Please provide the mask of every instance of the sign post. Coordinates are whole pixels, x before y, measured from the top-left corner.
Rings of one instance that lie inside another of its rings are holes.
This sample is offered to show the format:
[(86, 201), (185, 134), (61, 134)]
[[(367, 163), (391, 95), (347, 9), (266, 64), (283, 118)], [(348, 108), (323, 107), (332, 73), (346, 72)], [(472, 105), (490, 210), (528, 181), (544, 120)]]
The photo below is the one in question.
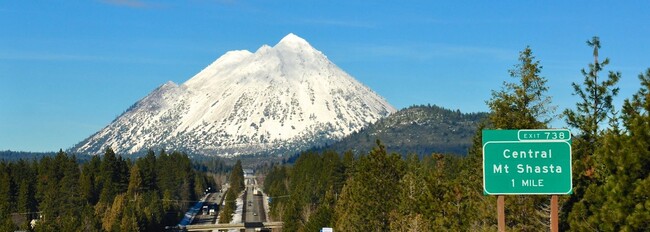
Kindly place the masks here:
[(551, 208), (550, 227), (551, 225), (550, 231), (553, 232), (558, 232), (559, 223), (558, 212), (558, 196), (556, 195), (552, 195), (551, 198)]
[[(535, 129), (525, 130), (483, 130), (482, 142), (483, 146), (483, 190), (485, 195), (499, 195), (498, 206), (503, 207), (503, 195), (552, 195), (551, 203), (552, 207), (551, 224), (551, 231), (557, 231), (557, 195), (572, 194), (573, 187), (572, 182), (571, 135), (570, 131), (565, 129)], [(498, 209), (500, 226), (505, 221), (502, 209)], [(552, 209), (555, 204), (555, 210)], [(555, 224), (555, 230), (552, 229)]]

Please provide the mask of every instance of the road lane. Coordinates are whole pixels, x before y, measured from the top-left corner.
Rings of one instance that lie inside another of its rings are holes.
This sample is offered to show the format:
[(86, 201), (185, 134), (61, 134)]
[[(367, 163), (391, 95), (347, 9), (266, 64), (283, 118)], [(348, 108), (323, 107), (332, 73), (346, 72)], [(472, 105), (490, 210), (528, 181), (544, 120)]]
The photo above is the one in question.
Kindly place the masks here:
[[(204, 206), (208, 206), (207, 210), (201, 209), (194, 218), (190, 225), (198, 225), (215, 224), (217, 216), (219, 212), (220, 206), (224, 196), (224, 194), (219, 192), (210, 193), (204, 202)], [(210, 215), (210, 209), (214, 209), (214, 213)]]
[[(264, 200), (262, 195), (258, 193), (259, 187), (256, 180), (254, 176), (250, 176), (252, 177), (247, 178), (245, 182), (246, 184), (245, 203), (244, 207), (245, 211), (244, 223), (250, 225), (256, 225), (266, 221), (266, 216), (264, 208), (263, 200)], [(255, 230), (250, 228), (245, 231), (253, 231)]]

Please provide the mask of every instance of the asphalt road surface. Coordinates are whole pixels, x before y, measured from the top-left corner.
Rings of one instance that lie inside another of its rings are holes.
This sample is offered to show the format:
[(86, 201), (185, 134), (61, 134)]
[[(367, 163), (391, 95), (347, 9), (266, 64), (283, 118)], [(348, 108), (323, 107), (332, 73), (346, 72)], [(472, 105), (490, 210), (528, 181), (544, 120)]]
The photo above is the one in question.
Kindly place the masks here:
[[(220, 211), (216, 210), (215, 211), (214, 215), (210, 215), (208, 210), (204, 210), (202, 209), (195, 217), (191, 224), (191, 225), (214, 224), (216, 220), (216, 218), (219, 212)], [(203, 206), (209, 206), (208, 209), (211, 207), (215, 205), (219, 205), (222, 201), (223, 195), (222, 193), (217, 192), (215, 193), (211, 193), (206, 200), (206, 201)]]
[(246, 191), (244, 205), (244, 210), (245, 216), (244, 214), (243, 220), (245, 223), (249, 223), (264, 222), (266, 217), (264, 208), (263, 203), (263, 195), (255, 195), (256, 191), (258, 187), (255, 179), (251, 178), (252, 179), (247, 179), (246, 184)]

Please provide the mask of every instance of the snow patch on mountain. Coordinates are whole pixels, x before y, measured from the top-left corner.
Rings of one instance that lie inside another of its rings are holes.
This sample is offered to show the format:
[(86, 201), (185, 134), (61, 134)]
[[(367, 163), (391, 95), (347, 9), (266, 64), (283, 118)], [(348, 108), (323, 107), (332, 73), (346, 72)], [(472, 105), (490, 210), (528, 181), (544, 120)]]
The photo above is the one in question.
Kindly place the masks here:
[(170, 82), (165, 83), (135, 104), (106, 127), (70, 149), (77, 153), (100, 154), (107, 146), (119, 153), (136, 153), (148, 149), (178, 150), (206, 155), (231, 156), (246, 154), (271, 154), (276, 155), (291, 154), (312, 146), (317, 146), (337, 140), (374, 122), (396, 110), (381, 97), (336, 66), (321, 52), (315, 49), (305, 40), (291, 33), (274, 46), (263, 45), (254, 53), (244, 50), (228, 52), (181, 85)]

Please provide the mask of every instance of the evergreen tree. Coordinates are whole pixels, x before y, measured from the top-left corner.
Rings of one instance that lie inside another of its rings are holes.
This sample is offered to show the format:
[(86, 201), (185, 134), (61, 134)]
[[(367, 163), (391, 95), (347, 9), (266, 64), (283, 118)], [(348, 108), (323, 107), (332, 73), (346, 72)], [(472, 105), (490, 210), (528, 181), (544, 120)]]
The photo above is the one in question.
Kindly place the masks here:
[(141, 173), (139, 166), (136, 163), (131, 169), (130, 177), (127, 192), (127, 196), (132, 199), (139, 199), (138, 195), (142, 193), (144, 184), (143, 179), (140, 173)]
[(573, 193), (563, 207), (565, 209), (561, 215), (561, 228), (568, 231), (569, 226), (566, 222), (569, 217), (581, 221), (586, 221), (586, 218), (590, 217), (590, 211), (584, 211), (587, 209), (579, 208), (574, 209), (574, 204), (579, 201), (585, 196), (587, 189), (590, 185), (597, 185), (601, 182), (605, 175), (601, 175), (597, 178), (597, 165), (593, 158), (597, 148), (602, 146), (602, 126), (608, 118), (615, 121), (616, 116), (614, 107), (612, 103), (613, 97), (617, 96), (619, 88), (615, 87), (621, 76), (620, 72), (609, 71), (607, 78), (600, 78), (600, 73), (603, 69), (610, 62), (607, 57), (603, 62), (599, 62), (598, 58), (601, 45), (598, 37), (594, 37), (589, 41), (587, 41), (587, 45), (593, 48), (594, 63), (589, 64), (589, 72), (582, 68), (581, 72), (584, 77), (583, 86), (573, 82), (574, 94), (580, 97), (580, 102), (576, 103), (576, 110), (568, 109), (564, 111), (565, 120), (569, 126), (577, 129), (579, 134), (573, 137), (572, 152), (573, 163), (572, 163), (574, 187)]
[(124, 178), (128, 176), (123, 174), (123, 170), (126, 165), (122, 158), (117, 156), (111, 148), (107, 148), (102, 160), (100, 168), (100, 184), (101, 192), (100, 196), (99, 201), (105, 203), (110, 203), (114, 199), (117, 194), (121, 193), (127, 189), (123, 189)]
[[(45, 156), (41, 161), (41, 165), (39, 166), (38, 193), (37, 195), (39, 203), (39, 209), (43, 218), (40, 224), (53, 225), (59, 219), (57, 219), (60, 214), (60, 206), (58, 203), (60, 195), (60, 190), (59, 183), (61, 176), (59, 168), (62, 165), (54, 159)], [(61, 156), (64, 154), (60, 153), (56, 156)]]
[[(36, 208), (35, 192), (36, 178), (36, 173), (37, 171), (34, 165), (22, 159), (10, 164), (11, 168), (12, 187), (16, 189), (12, 191), (14, 194), (16, 212), (22, 213), (33, 212), (37, 211)], [(26, 220), (31, 220), (34, 215), (32, 214), (25, 214)]]
[[(546, 85), (547, 79), (539, 75), (542, 68), (539, 61), (535, 59), (530, 47), (526, 47), (519, 55), (519, 59), (520, 63), (516, 65), (514, 69), (510, 71), (510, 76), (518, 79), (518, 83), (504, 83), (503, 90), (496, 92), (492, 91), (492, 97), (487, 103), (491, 110), (489, 118), (493, 127), (499, 129), (541, 129), (546, 128), (552, 117), (555, 107), (551, 105), (551, 98), (545, 95), (549, 88)], [(524, 230), (530, 230), (540, 227), (539, 222), (545, 221), (539, 210), (549, 199), (545, 197), (531, 196), (508, 196), (506, 199), (506, 215), (509, 215), (506, 222), (509, 227)]]
[(139, 167), (143, 185), (142, 187), (144, 191), (156, 190), (157, 177), (156, 174), (156, 158), (155, 154), (153, 150), (149, 150), (145, 156), (138, 159), (136, 163)]
[(587, 45), (593, 48), (594, 63), (589, 64), (589, 72), (582, 68), (581, 72), (584, 77), (583, 87), (576, 83), (572, 83), (574, 90), (574, 95), (580, 96), (581, 102), (576, 103), (576, 110), (567, 109), (563, 112), (568, 125), (579, 130), (580, 138), (585, 141), (585, 152), (589, 155), (593, 153), (598, 144), (598, 138), (601, 131), (601, 126), (608, 117), (608, 114), (614, 115), (615, 111), (612, 101), (619, 91), (619, 87), (615, 87), (621, 76), (620, 72), (609, 71), (607, 78), (603, 80), (599, 80), (599, 76), (604, 67), (610, 63), (609, 58), (605, 58), (604, 62), (599, 62), (598, 58), (599, 54), (599, 50), (601, 47), (599, 37), (594, 36), (591, 40), (587, 41)]
[[(17, 208), (18, 212), (23, 213), (34, 212), (36, 209), (36, 202), (34, 198), (34, 190), (30, 183), (30, 180), (24, 179), (20, 183), (18, 188), (17, 199), (17, 203), (18, 207)], [(32, 219), (30, 214), (28, 214), (26, 219), (30, 220)]]
[(82, 170), (79, 181), (81, 194), (82, 198), (89, 204), (92, 205), (96, 204), (99, 199), (99, 189), (98, 178), (100, 171), (101, 159), (97, 156), (93, 156), (89, 162), (82, 166)]
[(325, 151), (322, 155), (312, 152), (306, 152), (301, 154), (298, 158), (292, 170), (289, 180), (289, 187), (291, 195), (287, 204), (283, 205), (284, 209), (283, 215), (284, 227), (288, 230), (300, 231), (305, 230), (309, 231), (316, 227), (331, 226), (331, 220), (334, 198), (339, 194), (344, 182), (344, 167), (340, 160), (339, 155), (332, 151)]
[(282, 219), (284, 207), (283, 206), (288, 198), (283, 196), (288, 195), (288, 167), (284, 166), (274, 166), (272, 170), (266, 175), (264, 182), (264, 190), (272, 200), (269, 204), (270, 210), (270, 215), (273, 219), (277, 218)]
[(107, 211), (104, 215), (102, 219), (102, 228), (107, 231), (120, 231), (121, 223), (126, 203), (127, 199), (125, 194), (118, 194), (114, 199)]
[(400, 192), (397, 198), (401, 201), (397, 207), (391, 214), (390, 227), (391, 231), (430, 231), (432, 226), (429, 222), (434, 220), (433, 213), (429, 212), (431, 217), (426, 217), (424, 214), (434, 205), (440, 206), (438, 202), (431, 198), (427, 191), (426, 184), (424, 169), (416, 155), (409, 155), (406, 160), (406, 172), (400, 181)]
[(11, 208), (12, 210), (11, 201), (12, 203), (11, 196), (12, 198), (11, 187), (11, 180), (8, 165), (4, 163), (0, 163), (0, 219), (10, 218)]
[(230, 181), (230, 187), (227, 191), (225, 197), (225, 206), (221, 210), (219, 218), (219, 223), (229, 223), (232, 219), (232, 215), (236, 208), (236, 200), (239, 195), (239, 193), (245, 189), (243, 172), (243, 168), (240, 160), (237, 160), (236, 164), (234, 165), (229, 179)]
[(234, 192), (239, 192), (244, 190), (245, 186), (244, 182), (243, 169), (242, 165), (241, 160), (237, 160), (236, 164), (233, 167), (230, 178), (230, 187), (236, 191)]
[(630, 99), (625, 100), (623, 106), (622, 117), (625, 133), (620, 133), (617, 128), (611, 128), (605, 132), (602, 138), (602, 146), (597, 147), (594, 157), (600, 176), (604, 183), (594, 182), (587, 186), (583, 197), (574, 206), (569, 218), (571, 229), (578, 231), (596, 230), (607, 231), (647, 231), (650, 227), (650, 208), (646, 207), (650, 204), (650, 168), (650, 133), (650, 82), (650, 68), (645, 73), (640, 75), (641, 89)]
[(336, 230), (345, 231), (385, 231), (389, 230), (390, 218), (389, 213), (398, 205), (399, 201), (395, 196), (399, 193), (398, 184), (404, 173), (404, 165), (399, 155), (395, 154), (388, 155), (384, 146), (377, 140), (377, 147), (366, 156), (361, 157), (357, 163), (356, 171), (352, 177), (347, 180), (340, 197), (336, 204), (335, 210), (336, 218)]
[(161, 231), (163, 228), (162, 221), (166, 212), (163, 208), (163, 203), (160, 198), (158, 193), (155, 191), (151, 191), (145, 194), (145, 198), (146, 200), (144, 204), (147, 204), (142, 212), (146, 220), (146, 231)]
[(517, 82), (511, 83), (504, 82), (502, 90), (498, 91), (492, 91), (492, 97), (487, 103), (491, 110), (489, 118), (495, 128), (502, 129), (539, 129), (546, 128), (548, 123), (553, 119), (552, 115), (555, 109), (551, 104), (551, 97), (545, 95), (548, 90), (546, 78), (539, 75), (542, 69), (539, 60), (535, 60), (535, 58), (530, 47), (526, 47), (519, 55), (519, 64), (515, 65), (514, 69), (509, 70), (510, 76), (517, 79)]
[[(69, 157), (60, 151), (65, 155), (61, 157), (60, 166), (61, 164), (62, 171), (61, 179), (59, 183), (60, 195), (56, 204), (58, 204), (61, 210), (61, 216), (63, 223), (62, 227), (64, 231), (70, 231), (65, 228), (78, 228), (80, 223), (79, 216), (81, 213), (84, 202), (80, 194), (79, 183), (79, 179), (80, 173), (78, 164), (74, 155)], [(60, 158), (57, 155), (57, 160)]]
[(100, 218), (95, 215), (93, 207), (89, 205), (85, 205), (82, 210), (80, 227), (77, 229), (80, 231), (101, 231), (101, 218)]

